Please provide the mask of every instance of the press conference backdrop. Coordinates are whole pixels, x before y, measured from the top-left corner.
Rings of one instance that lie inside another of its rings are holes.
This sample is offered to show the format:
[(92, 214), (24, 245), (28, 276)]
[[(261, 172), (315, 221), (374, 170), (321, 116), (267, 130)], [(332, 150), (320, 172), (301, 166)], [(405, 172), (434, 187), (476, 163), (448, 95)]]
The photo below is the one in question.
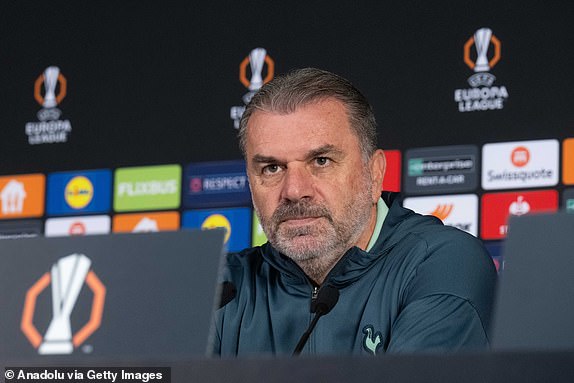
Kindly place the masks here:
[(327, 69), (350, 79), (371, 100), (379, 125), (379, 145), (386, 151), (388, 163), (383, 189), (403, 192), (406, 206), (424, 214), (431, 214), (482, 239), (499, 267), (508, 216), (563, 209), (574, 212), (574, 26), (574, 4), (570, 2), (507, 1), (502, 3), (420, 2), (291, 1), (139, 2), (45, 2), (21, 1), (0, 4), (0, 123), (2, 138), (0, 142), (0, 234), (1, 238), (99, 234), (111, 232), (178, 230), (184, 227), (227, 227), (227, 248), (232, 251), (266, 241), (252, 209), (248, 185), (236, 137), (239, 116), (255, 91), (275, 76), (295, 68), (311, 66)]

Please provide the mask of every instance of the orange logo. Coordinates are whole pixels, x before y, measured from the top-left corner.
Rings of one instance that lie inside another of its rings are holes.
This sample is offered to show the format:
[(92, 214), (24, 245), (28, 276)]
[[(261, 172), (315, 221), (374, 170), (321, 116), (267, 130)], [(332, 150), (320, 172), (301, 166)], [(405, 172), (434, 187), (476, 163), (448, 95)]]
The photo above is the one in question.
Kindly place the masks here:
[(113, 231), (126, 233), (133, 232), (146, 232), (169, 231), (179, 230), (180, 224), (179, 212), (160, 212), (158, 213), (132, 214), (125, 214), (115, 215), (113, 219)]
[[(239, 77), (242, 84), (249, 89), (255, 88), (255, 89), (268, 82), (274, 77), (274, 60), (261, 48), (253, 50), (250, 55), (244, 58), (240, 65)], [(265, 78), (258, 81), (257, 79), (261, 78), (261, 75), (264, 62), (267, 66), (267, 71)], [(248, 78), (247, 73), (248, 64), (251, 68), (251, 79)], [(260, 53), (259, 57), (256, 53)], [(262, 81), (262, 85), (258, 83)], [(256, 82), (258, 86), (254, 86)]]
[(86, 233), (86, 229), (85, 225), (81, 222), (77, 221), (79, 222), (75, 222), (70, 226), (69, 231), (69, 233), (71, 236), (76, 235), (83, 235)]
[(438, 218), (443, 221), (450, 215), (453, 209), (453, 204), (439, 204), (431, 214), (432, 215)]
[(6, 176), (0, 177), (0, 219), (31, 217), (39, 217), (43, 215), (44, 209), (45, 176), (41, 174), (32, 174), (28, 175)]
[(471, 47), (474, 46), (477, 48), (477, 59), (483, 55), (486, 55), (489, 46), (492, 44), (494, 52), (492, 56), (488, 61), (488, 67), (491, 68), (495, 66), (499, 61), (501, 57), (501, 43), (499, 39), (493, 34), (490, 35), (490, 39), (486, 41), (482, 41), (478, 43), (475, 38), (476, 34), (468, 39), (464, 45), (464, 61), (469, 68), (475, 70), (476, 65), (476, 61), (471, 58)]
[[(69, 350), (65, 350), (59, 349), (42, 351), (42, 346), (49, 342), (48, 335), (44, 337), (40, 334), (33, 322), (37, 299), (40, 294), (52, 283), (52, 276), (50, 272), (46, 272), (42, 277), (35, 282), (27, 291), (21, 323), (21, 330), (33, 346), (42, 354), (60, 354), (71, 353), (71, 345)], [(105, 299), (106, 288), (97, 276), (92, 270), (86, 269), (84, 281), (93, 293), (93, 298), (90, 317), (89, 321), (78, 331), (71, 338), (71, 344), (75, 349), (79, 346), (99, 328), (101, 323)], [(52, 305), (54, 310), (68, 310), (64, 314), (70, 314), (76, 300), (61, 292), (56, 298), (59, 302)], [(52, 327), (60, 327), (55, 330), (65, 329), (63, 331), (53, 331), (51, 335), (56, 334), (66, 333), (66, 325), (63, 320), (65, 315), (61, 312), (55, 313), (50, 327), (46, 333), (49, 334)], [(66, 280), (58, 282), (70, 282), (73, 279), (77, 279), (77, 275), (84, 276), (74, 272), (68, 273), (60, 273), (68, 277)], [(52, 272), (62, 266), (57, 263), (52, 268)], [(70, 283), (63, 283), (70, 290)], [(79, 255), (74, 254), (65, 258), (73, 257)], [(53, 298), (58, 294), (53, 291)], [(54, 322), (58, 326), (51, 326)]]
[(511, 153), (511, 161), (514, 166), (518, 167), (522, 167), (528, 164), (528, 163), (530, 159), (530, 154), (529, 150), (525, 147), (523, 146), (519, 146), (514, 149)]
[[(55, 67), (50, 67), (36, 79), (34, 86), (34, 98), (39, 104), (45, 107), (53, 107), (61, 103), (61, 101), (65, 98), (67, 91), (67, 79), (59, 72), (59, 68)], [(55, 94), (57, 84), (59, 84), (59, 90), (58, 94)], [(44, 96), (42, 93), (42, 88), (44, 88)]]

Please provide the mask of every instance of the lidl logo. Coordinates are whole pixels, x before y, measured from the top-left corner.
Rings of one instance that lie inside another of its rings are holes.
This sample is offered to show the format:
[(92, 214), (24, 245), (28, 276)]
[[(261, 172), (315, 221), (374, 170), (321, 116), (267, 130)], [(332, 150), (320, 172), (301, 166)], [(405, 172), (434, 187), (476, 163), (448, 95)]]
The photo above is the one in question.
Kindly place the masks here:
[(69, 206), (75, 209), (81, 209), (87, 206), (91, 201), (93, 197), (94, 193), (93, 186), (90, 180), (83, 176), (78, 176), (71, 179), (68, 183), (65, 188), (65, 199)]
[(555, 186), (558, 182), (559, 146), (558, 140), (541, 140), (486, 144), (482, 149), (482, 186), (484, 190), (524, 188), (546, 186)]
[(158, 166), (122, 168), (116, 170), (115, 175), (114, 198), (114, 210), (121, 212), (127, 211), (148, 210), (174, 209), (180, 207), (181, 187), (181, 167), (178, 165), (162, 165)]
[(39, 217), (43, 215), (44, 211), (45, 177), (41, 174), (30, 174), (28, 175), (4, 176), (0, 178), (0, 219), (5, 219), (31, 217)]
[(275, 71), (275, 65), (274, 61), (268, 54), (266, 49), (260, 47), (252, 50), (241, 62), (239, 66), (239, 81), (249, 90), (242, 98), (244, 105), (231, 107), (230, 112), (230, 116), (234, 121), (235, 130), (239, 128), (239, 123), (246, 106), (251, 100), (254, 94), (266, 83), (273, 79)]
[(113, 221), (113, 232), (135, 233), (169, 231), (173, 231), (179, 229), (180, 225), (180, 217), (178, 212), (158, 212), (154, 213), (143, 213), (121, 214), (114, 216)]
[(45, 233), (45, 237), (68, 236), (84, 235), (107, 234), (110, 232), (111, 222), (110, 216), (104, 215), (96, 215), (92, 216), (76, 216), (72, 217), (50, 218), (46, 220)]
[(220, 162), (212, 162), (192, 163), (185, 167), (183, 205), (188, 208), (193, 208), (247, 206), (251, 206), (251, 196), (244, 161), (224, 161)]
[(478, 236), (478, 197), (473, 194), (464, 194), (462, 195), (446, 195), (406, 198), (403, 203), (405, 207), (424, 215), (432, 215), (440, 219), (446, 225), (455, 227), (467, 232), (475, 236)]
[(224, 208), (226, 209), (202, 210), (195, 210), (183, 212), (182, 226), (188, 228), (200, 228), (207, 229), (221, 227), (226, 228), (226, 243), (228, 251), (239, 251), (250, 246), (251, 240), (250, 232), (251, 226), (251, 208)]
[(569, 185), (574, 184), (574, 138), (567, 138), (563, 143), (563, 162), (562, 160), (563, 174), (562, 178), (564, 184)]
[(104, 213), (109, 211), (111, 206), (111, 170), (92, 170), (90, 171), (53, 173), (48, 175), (48, 202), (47, 211), (49, 215), (64, 215), (90, 213)]
[(224, 239), (224, 243), (227, 243), (231, 235), (231, 224), (225, 216), (221, 214), (212, 214), (205, 219), (201, 225), (201, 229), (207, 230), (217, 228), (224, 228), (226, 233)]
[[(91, 260), (83, 254), (72, 254), (60, 259), (51, 267), (51, 271), (41, 276), (27, 291), (21, 321), (21, 329), (33, 347), (37, 349), (39, 354), (51, 355), (58, 354), (70, 354), (88, 338), (100, 327), (103, 315), (106, 291), (105, 286), (91, 268)], [(74, 333), (72, 333), (71, 317), (84, 284), (93, 292), (91, 311), (88, 322)], [(52, 293), (52, 319), (43, 336), (39, 331), (34, 323), (38, 297), (50, 284)]]
[(482, 218), (481, 227), (481, 237), (486, 240), (496, 240), (505, 238), (508, 229), (507, 222), (509, 215), (519, 216), (535, 212), (555, 212), (558, 208), (558, 193), (554, 190), (544, 190), (542, 191), (528, 191), (501, 193), (490, 193), (482, 196), (481, 213)]

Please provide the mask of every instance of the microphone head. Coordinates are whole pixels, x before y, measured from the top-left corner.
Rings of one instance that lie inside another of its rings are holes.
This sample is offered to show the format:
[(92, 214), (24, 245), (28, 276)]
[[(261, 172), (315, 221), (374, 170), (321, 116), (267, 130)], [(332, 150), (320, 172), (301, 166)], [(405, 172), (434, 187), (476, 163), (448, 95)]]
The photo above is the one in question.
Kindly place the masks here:
[(319, 290), (316, 298), (311, 304), (311, 313), (319, 313), (322, 315), (329, 313), (338, 301), (339, 297), (339, 290), (332, 286), (328, 285), (323, 285)]

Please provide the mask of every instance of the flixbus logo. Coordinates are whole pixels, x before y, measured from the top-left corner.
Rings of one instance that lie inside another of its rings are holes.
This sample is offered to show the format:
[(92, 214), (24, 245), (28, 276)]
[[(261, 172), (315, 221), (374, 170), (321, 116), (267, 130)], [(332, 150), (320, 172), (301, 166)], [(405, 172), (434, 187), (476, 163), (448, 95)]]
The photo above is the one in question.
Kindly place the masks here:
[[(234, 125), (235, 129), (239, 129), (239, 123), (246, 106), (251, 100), (256, 91), (260, 89), (263, 85), (273, 79), (275, 71), (275, 64), (273, 59), (267, 54), (267, 50), (263, 48), (254, 48), (241, 62), (239, 66), (239, 80), (249, 91), (242, 97), (244, 106), (232, 106), (230, 112), (230, 116), (234, 121)], [(250, 67), (250, 77), (247, 68)]]
[(477, 30), (465, 42), (463, 48), (463, 61), (474, 73), (467, 80), (471, 88), (467, 89), (456, 89), (454, 92), (454, 99), (458, 106), (459, 112), (481, 111), (503, 109), (504, 103), (509, 96), (506, 86), (502, 85), (495, 86), (496, 77), (489, 71), (501, 60), (502, 54), (502, 43), (490, 28), (483, 27)]
[[(53, 265), (50, 272), (47, 272), (27, 290), (21, 322), (21, 330), (33, 346), (37, 349), (40, 354), (70, 354), (99, 328), (102, 320), (106, 291), (105, 286), (91, 269), (91, 260), (83, 254), (73, 254), (62, 258)], [(84, 283), (88, 286), (93, 293), (90, 318), (82, 328), (73, 333), (70, 318), (75, 306)], [(52, 285), (52, 319), (43, 337), (34, 324), (36, 305), (38, 297), (49, 285)]]

